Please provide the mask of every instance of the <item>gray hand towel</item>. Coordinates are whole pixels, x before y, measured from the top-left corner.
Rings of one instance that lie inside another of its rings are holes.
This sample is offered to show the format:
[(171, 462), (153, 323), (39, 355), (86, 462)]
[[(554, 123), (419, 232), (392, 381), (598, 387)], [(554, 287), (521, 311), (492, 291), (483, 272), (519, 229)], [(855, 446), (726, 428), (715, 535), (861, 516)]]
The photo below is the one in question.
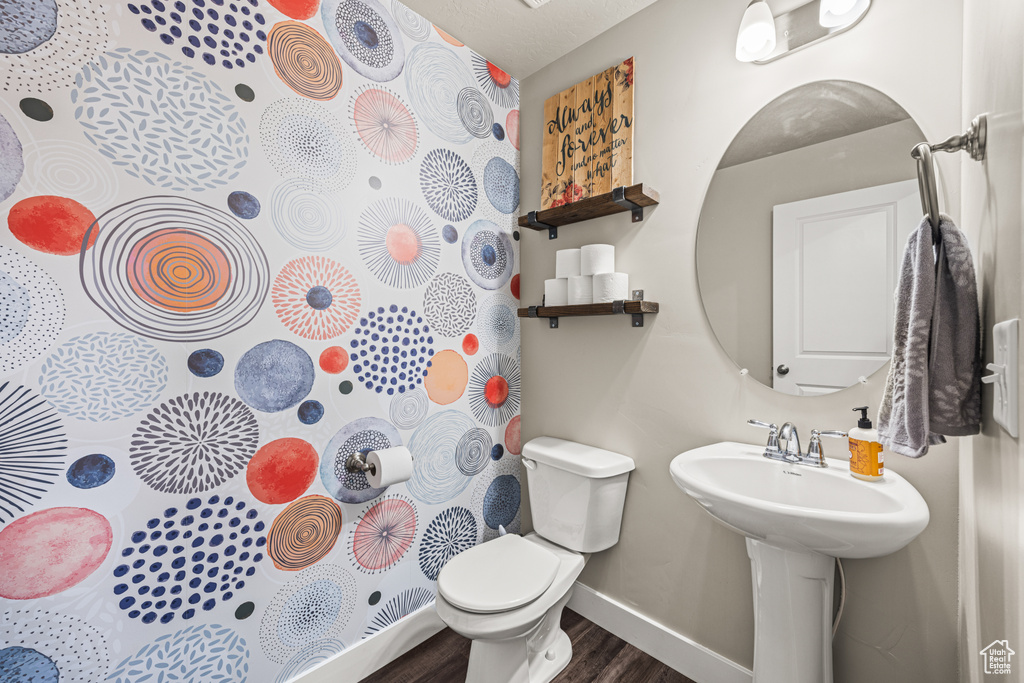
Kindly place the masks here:
[(976, 281), (972, 258), (966, 238), (948, 216), (942, 214), (939, 227), (941, 238), (937, 259), (933, 247), (931, 226), (926, 217), (908, 239), (896, 289), (893, 355), (878, 418), (879, 439), (886, 449), (911, 457), (919, 457), (928, 452), (928, 446), (946, 442), (943, 435), (961, 436), (979, 433), (981, 418), (981, 385), (980, 328)]

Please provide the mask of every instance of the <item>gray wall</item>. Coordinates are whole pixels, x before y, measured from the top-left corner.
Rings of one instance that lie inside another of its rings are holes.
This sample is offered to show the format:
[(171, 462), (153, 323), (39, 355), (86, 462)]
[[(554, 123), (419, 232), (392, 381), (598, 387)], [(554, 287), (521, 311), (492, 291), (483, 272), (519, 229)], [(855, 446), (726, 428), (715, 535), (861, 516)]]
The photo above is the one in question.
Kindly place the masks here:
[[(851, 406), (880, 403), (880, 379), (822, 398), (780, 396), (739, 372), (717, 343), (705, 319), (696, 285), (695, 236), (701, 204), (713, 171), (735, 133), (765, 104), (798, 84), (832, 78), (859, 81), (890, 95), (915, 118), (929, 139), (941, 139), (960, 130), (962, 7), (960, 0), (877, 2), (856, 29), (764, 67), (736, 62), (733, 45), (745, 2), (661, 0), (524, 81), (522, 104), (522, 211), (539, 208), (543, 99), (633, 54), (636, 58), (635, 178), (660, 189), (663, 202), (636, 225), (621, 215), (561, 229), (557, 243), (528, 230), (522, 240), (522, 302), (540, 303), (544, 279), (553, 276), (555, 249), (605, 241), (617, 246), (618, 266), (663, 307), (642, 329), (631, 329), (625, 318), (564, 318), (558, 330), (548, 330), (545, 320), (523, 321), (523, 438), (546, 434), (601, 446), (633, 456), (638, 467), (631, 477), (620, 544), (591, 558), (581, 581), (741, 664), (751, 666), (753, 635), (749, 561), (741, 537), (716, 524), (673, 484), (666, 470), (672, 457), (688, 449), (722, 440), (759, 441), (763, 434), (744, 425), (747, 417), (795, 421), (805, 434), (813, 427), (852, 426)], [(849, 596), (843, 622), (834, 647), (838, 683), (938, 683), (957, 680), (957, 448), (949, 444), (916, 461), (892, 455), (887, 465), (910, 480), (930, 503), (931, 525), (911, 546), (886, 558), (846, 562)], [(959, 158), (942, 154), (946, 211), (959, 216)], [(920, 49), (921, 35), (936, 49)]]
[(748, 369), (752, 377), (772, 387), (772, 209), (776, 205), (915, 178), (915, 163), (908, 154), (913, 145), (922, 141), (920, 130), (912, 120), (907, 120), (715, 171), (701, 210), (697, 242), (697, 263), (700, 291), (708, 319), (720, 344), (739, 367)]
[[(971, 240), (979, 275), (983, 306), (982, 315), (986, 362), (992, 361), (991, 328), (995, 322), (1024, 316), (1022, 298), (1022, 150), (1024, 94), (1024, 6), (1017, 0), (966, 0), (965, 5), (964, 86), (963, 121), (979, 113), (991, 111), (987, 157), (985, 163), (965, 162), (963, 169), (963, 228)], [(1012, 438), (991, 419), (993, 392), (987, 386), (983, 395), (985, 420), (982, 434), (964, 443), (961, 460), (961, 680), (974, 683), (998, 678), (1024, 680), (1024, 465), (1020, 440)], [(997, 639), (1007, 639), (1017, 654), (1012, 660), (1013, 676), (984, 676), (980, 650)]]

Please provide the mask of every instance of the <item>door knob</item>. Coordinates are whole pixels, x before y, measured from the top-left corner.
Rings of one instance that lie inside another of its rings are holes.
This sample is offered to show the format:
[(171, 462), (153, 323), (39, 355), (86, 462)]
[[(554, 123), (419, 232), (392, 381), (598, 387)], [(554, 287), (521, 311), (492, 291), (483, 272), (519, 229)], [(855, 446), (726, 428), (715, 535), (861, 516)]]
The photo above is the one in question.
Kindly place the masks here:
[(777, 372), (780, 376), (784, 376), (788, 374), (790, 370), (785, 364), (780, 364), (777, 368)]

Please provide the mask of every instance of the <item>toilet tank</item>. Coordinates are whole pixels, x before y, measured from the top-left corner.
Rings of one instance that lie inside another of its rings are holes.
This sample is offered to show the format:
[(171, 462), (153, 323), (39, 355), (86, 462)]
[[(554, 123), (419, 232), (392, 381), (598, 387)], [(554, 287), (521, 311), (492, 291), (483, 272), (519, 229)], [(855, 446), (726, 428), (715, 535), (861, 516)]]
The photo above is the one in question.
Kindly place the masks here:
[(611, 547), (618, 541), (628, 476), (635, 466), (634, 461), (627, 456), (574, 442), (550, 437), (539, 437), (523, 445), (522, 458), (527, 471), (528, 489), (534, 528), (537, 534), (560, 546), (583, 553), (592, 553)]

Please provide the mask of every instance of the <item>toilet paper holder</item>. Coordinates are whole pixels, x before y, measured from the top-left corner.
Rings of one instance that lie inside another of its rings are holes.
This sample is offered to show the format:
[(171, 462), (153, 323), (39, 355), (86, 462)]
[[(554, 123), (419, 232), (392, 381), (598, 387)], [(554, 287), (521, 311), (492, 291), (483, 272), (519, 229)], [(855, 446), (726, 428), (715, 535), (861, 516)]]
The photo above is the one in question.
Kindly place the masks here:
[(348, 456), (345, 462), (346, 469), (350, 472), (368, 472), (371, 474), (376, 474), (376, 469), (373, 465), (366, 462), (367, 453), (359, 452), (355, 452)]

